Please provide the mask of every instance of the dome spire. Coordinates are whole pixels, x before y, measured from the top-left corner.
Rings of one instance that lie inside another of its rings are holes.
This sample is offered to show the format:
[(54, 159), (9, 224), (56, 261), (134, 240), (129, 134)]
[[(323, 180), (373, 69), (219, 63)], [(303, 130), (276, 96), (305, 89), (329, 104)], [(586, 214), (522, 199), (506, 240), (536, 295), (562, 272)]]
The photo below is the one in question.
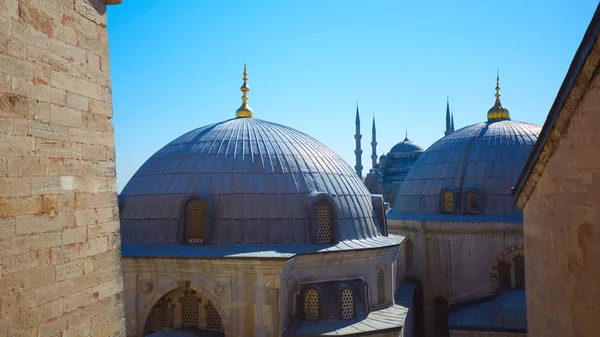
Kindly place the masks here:
[(404, 141), (409, 141), (407, 134), (407, 129), (405, 129), (405, 137)]
[(243, 84), (240, 89), (243, 93), (242, 100), (242, 105), (237, 109), (236, 113), (236, 117), (239, 118), (252, 118), (253, 114), (253, 112), (251, 108), (247, 105), (247, 93), (250, 90), (247, 84), (247, 76), (246, 65), (244, 62), (243, 82), (244, 80)]
[(488, 110), (487, 118), (488, 116), (488, 122), (492, 122), (502, 120), (510, 120), (510, 115), (508, 109), (502, 106), (500, 99), (499, 74), (499, 68), (497, 72), (496, 86), (495, 88), (496, 92), (495, 96), (496, 98), (494, 106)]

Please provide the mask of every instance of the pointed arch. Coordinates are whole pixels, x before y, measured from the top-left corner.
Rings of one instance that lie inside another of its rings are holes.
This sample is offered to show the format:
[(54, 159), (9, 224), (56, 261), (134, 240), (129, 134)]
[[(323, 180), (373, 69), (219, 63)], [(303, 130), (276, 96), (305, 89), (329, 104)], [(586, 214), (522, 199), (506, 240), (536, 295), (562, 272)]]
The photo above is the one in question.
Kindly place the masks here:
[(355, 310), (354, 295), (352, 289), (349, 287), (345, 287), (341, 292), (341, 316), (343, 320), (351, 319), (355, 317)]
[(316, 235), (317, 243), (323, 244), (324, 243), (332, 243), (334, 239), (333, 234), (333, 213), (331, 204), (328, 200), (322, 199), (317, 202), (315, 212), (315, 219)]

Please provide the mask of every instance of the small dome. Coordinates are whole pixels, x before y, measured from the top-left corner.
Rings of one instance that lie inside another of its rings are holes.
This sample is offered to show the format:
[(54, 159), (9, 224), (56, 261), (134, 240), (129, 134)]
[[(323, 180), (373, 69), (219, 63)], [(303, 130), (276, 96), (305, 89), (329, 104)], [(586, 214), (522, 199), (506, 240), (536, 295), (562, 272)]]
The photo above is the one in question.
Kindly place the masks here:
[(416, 217), (416, 214), (440, 213), (441, 190), (448, 189), (454, 191), (457, 198), (472, 188), (478, 189), (486, 201), (484, 214), (522, 214), (520, 209), (516, 207), (511, 196), (511, 188), (518, 178), (541, 130), (540, 126), (506, 119), (475, 124), (463, 128), (439, 140), (428, 148), (415, 163), (403, 182), (395, 200), (393, 217), (398, 219)]
[(405, 140), (393, 146), (389, 153), (391, 154), (394, 153), (399, 153), (416, 152), (420, 152), (424, 151), (423, 147), (412, 141), (408, 140), (405, 139)]
[(126, 242), (138, 241), (149, 242), (177, 242), (180, 232), (183, 205), (191, 196), (199, 195), (208, 197), (213, 212), (211, 243), (285, 244), (290, 243), (312, 243), (308, 224), (311, 216), (309, 210), (311, 196), (320, 193), (328, 194), (337, 214), (336, 236), (340, 241), (379, 237), (385, 234), (375, 220), (370, 193), (350, 166), (329, 148), (307, 135), (288, 127), (252, 118), (235, 118), (188, 132), (165, 146), (148, 159), (135, 174), (122, 191), (124, 202), (121, 218), (122, 240)]

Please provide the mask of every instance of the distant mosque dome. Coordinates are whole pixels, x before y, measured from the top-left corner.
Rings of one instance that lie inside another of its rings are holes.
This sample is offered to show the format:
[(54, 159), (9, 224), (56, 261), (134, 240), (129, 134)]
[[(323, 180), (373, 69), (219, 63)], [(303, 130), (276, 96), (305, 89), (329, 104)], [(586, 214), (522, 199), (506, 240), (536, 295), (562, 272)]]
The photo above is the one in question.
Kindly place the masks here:
[[(522, 222), (522, 212), (515, 205), (511, 195), (511, 188), (517, 180), (541, 131), (541, 126), (511, 120), (508, 110), (500, 104), (499, 87), (497, 83), (495, 105), (488, 111), (488, 121), (468, 126), (451, 133), (430, 146), (413, 165), (396, 195), (394, 208), (389, 217), (400, 220), (479, 221), (497, 221)], [(466, 215), (459, 218), (447, 218), (449, 216)]]
[(393, 158), (409, 158), (414, 156), (418, 157), (418, 154), (423, 152), (424, 148), (418, 144), (410, 140), (406, 137), (402, 142), (398, 143), (392, 147), (388, 154), (388, 157)]
[[(378, 216), (377, 207), (383, 208), (383, 200), (379, 205), (350, 166), (331, 149), (307, 135), (289, 127), (253, 118), (252, 111), (246, 104), (248, 88), (244, 76), (243, 102), (235, 118), (193, 130), (172, 141), (149, 158), (139, 169), (124, 188), (120, 197), (121, 211), (121, 229), (123, 242), (143, 242), (176, 243), (192, 238), (198, 242), (218, 244), (236, 243), (253, 244), (276, 244), (333, 243), (386, 236), (385, 219)], [(196, 218), (202, 225), (197, 233), (190, 233), (182, 223)], [(199, 200), (199, 206), (188, 211), (183, 210), (194, 200)], [(352, 244), (339, 249), (353, 249)]]

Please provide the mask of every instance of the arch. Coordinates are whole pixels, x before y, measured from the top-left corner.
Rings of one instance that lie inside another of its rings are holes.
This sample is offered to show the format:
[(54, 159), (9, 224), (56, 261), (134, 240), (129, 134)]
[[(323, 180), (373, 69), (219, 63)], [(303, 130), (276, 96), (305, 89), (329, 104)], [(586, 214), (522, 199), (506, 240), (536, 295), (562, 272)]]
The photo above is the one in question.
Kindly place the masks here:
[(136, 330), (137, 336), (143, 336), (146, 321), (156, 303), (157, 303), (168, 294), (180, 288), (189, 288), (194, 290), (202, 297), (208, 300), (214, 307), (219, 315), (223, 329), (222, 331), (225, 336), (232, 336), (229, 332), (229, 318), (231, 311), (222, 306), (216, 295), (204, 287), (186, 280), (178, 280), (167, 285), (159, 289), (152, 294), (144, 304), (143, 308), (136, 318)]
[(315, 225), (316, 239), (317, 243), (333, 243), (334, 239), (333, 234), (333, 213), (331, 204), (329, 201), (322, 199), (317, 202), (315, 210)]
[(355, 310), (354, 295), (352, 289), (349, 287), (345, 287), (341, 292), (340, 300), (341, 308), (341, 318), (345, 320), (355, 318)]
[(200, 298), (198, 298), (195, 291), (190, 289), (186, 289), (184, 293), (180, 300), (181, 304), (181, 327), (197, 327), (199, 323), (199, 302), (201, 302)]
[(525, 269), (524, 256), (520, 253), (513, 257), (514, 279), (514, 283), (515, 289), (521, 289), (525, 288)]
[(205, 306), (205, 312), (206, 318), (205, 316), (206, 326), (207, 330), (214, 331), (218, 331), (223, 332), (223, 329), (222, 322), (218, 313), (212, 302), (209, 301)]
[(305, 319), (310, 320), (318, 320), (320, 316), (320, 293), (314, 288), (309, 288), (304, 292), (303, 299), (304, 315)]
[(385, 273), (383, 269), (380, 269), (377, 275), (377, 291), (378, 305), (382, 305), (386, 304), (385, 291)]
[(414, 246), (413, 241), (408, 238), (406, 243), (405, 250), (406, 248), (405, 254), (406, 252), (405, 258), (406, 270), (409, 271), (414, 270), (415, 265), (414, 250)]
[(509, 263), (503, 260), (498, 263), (498, 287), (499, 291), (507, 291), (511, 289), (511, 274), (510, 267)]
[(492, 264), (491, 278), (493, 279), (497, 279), (498, 275), (498, 264), (502, 261), (506, 261), (508, 257), (524, 250), (524, 248), (523, 244), (518, 244), (509, 247), (503, 250), (496, 258), (493, 265)]
[(434, 317), (434, 326), (435, 336), (449, 336), (448, 319), (448, 301), (441, 296), (437, 296), (433, 301)]

